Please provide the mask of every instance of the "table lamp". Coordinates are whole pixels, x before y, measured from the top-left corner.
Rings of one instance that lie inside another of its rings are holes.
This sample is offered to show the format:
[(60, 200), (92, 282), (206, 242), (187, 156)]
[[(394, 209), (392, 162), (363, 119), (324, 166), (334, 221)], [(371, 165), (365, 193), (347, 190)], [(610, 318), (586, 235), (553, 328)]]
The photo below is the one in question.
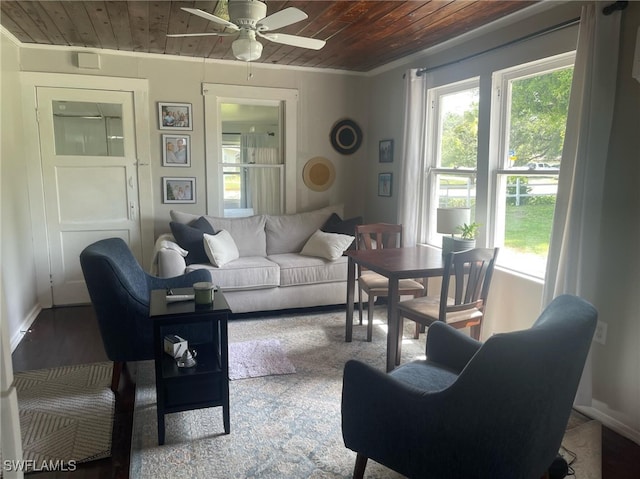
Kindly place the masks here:
[(443, 236), (442, 252), (445, 256), (450, 252), (454, 250), (454, 234), (459, 232), (459, 228), (464, 224), (470, 224), (470, 208), (437, 208), (437, 232), (446, 235), (452, 235), (450, 236)]

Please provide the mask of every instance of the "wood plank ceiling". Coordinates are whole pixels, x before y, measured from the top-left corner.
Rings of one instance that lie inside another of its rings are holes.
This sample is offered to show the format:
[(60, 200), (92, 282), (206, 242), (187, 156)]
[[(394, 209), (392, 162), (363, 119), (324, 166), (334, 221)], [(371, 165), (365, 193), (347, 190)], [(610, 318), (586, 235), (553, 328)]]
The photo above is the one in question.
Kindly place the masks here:
[[(262, 56), (257, 62), (283, 65), (338, 69), (365, 72), (405, 56), (425, 49), (536, 3), (531, 1), (443, 0), (419, 1), (342, 0), (338, 1), (267, 1), (268, 15), (292, 5), (308, 14), (308, 19), (277, 31), (316, 38), (328, 41), (324, 48), (317, 51), (277, 44), (263, 40), (264, 48)], [(224, 27), (183, 11), (181, 7), (198, 8), (222, 17), (226, 16), (227, 0), (214, 1), (15, 1), (1, 0), (0, 5), (0, 24), (21, 42), (27, 44), (58, 45), (232, 60), (231, 44), (235, 37), (208, 37), (166, 38), (169, 33), (194, 33), (220, 31)]]

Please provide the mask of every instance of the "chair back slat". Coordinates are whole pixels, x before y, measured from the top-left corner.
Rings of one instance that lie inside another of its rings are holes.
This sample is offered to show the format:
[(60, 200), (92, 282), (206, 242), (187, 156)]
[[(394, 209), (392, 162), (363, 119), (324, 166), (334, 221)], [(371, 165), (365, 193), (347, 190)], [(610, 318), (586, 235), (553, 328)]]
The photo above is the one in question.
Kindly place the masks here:
[[(457, 312), (476, 308), (483, 312), (485, 307), (496, 258), (499, 248), (477, 248), (471, 250), (450, 253), (446, 258), (441, 292), (439, 312), (439, 321), (446, 321), (447, 313)], [(450, 304), (449, 287), (453, 281), (453, 304)]]
[(398, 224), (376, 223), (370, 224), (356, 225), (355, 231), (356, 235), (356, 249), (369, 249), (392, 248), (402, 247), (403, 243), (402, 234), (402, 225)]

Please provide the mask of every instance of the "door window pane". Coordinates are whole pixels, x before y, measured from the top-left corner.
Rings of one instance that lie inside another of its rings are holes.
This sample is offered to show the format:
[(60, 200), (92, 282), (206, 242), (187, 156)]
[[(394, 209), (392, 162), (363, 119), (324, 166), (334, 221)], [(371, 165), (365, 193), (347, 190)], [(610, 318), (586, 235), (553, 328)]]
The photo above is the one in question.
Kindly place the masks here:
[(56, 155), (107, 156), (124, 157), (124, 143), (122, 119), (122, 106), (118, 104), (65, 101), (52, 101), (55, 144)]

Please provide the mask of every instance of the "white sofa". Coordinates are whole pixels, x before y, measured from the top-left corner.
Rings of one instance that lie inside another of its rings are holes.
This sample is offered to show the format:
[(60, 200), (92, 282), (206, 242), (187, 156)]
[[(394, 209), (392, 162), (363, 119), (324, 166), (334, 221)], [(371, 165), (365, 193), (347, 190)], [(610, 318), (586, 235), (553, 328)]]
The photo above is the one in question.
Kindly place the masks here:
[(159, 277), (171, 277), (198, 269), (206, 269), (211, 274), (211, 281), (222, 289), (233, 313), (253, 312), (328, 305), (346, 304), (347, 257), (342, 255), (332, 260), (300, 253), (310, 237), (326, 223), (333, 213), (342, 216), (342, 205), (337, 205), (309, 212), (289, 215), (258, 215), (241, 218), (224, 218), (194, 215), (171, 210), (172, 229), (176, 223), (187, 225), (204, 218), (216, 232), (227, 230), (234, 242), (240, 257), (218, 267), (206, 262), (187, 264), (185, 257), (186, 251), (172, 241), (174, 237), (165, 235), (156, 242), (157, 265)]

